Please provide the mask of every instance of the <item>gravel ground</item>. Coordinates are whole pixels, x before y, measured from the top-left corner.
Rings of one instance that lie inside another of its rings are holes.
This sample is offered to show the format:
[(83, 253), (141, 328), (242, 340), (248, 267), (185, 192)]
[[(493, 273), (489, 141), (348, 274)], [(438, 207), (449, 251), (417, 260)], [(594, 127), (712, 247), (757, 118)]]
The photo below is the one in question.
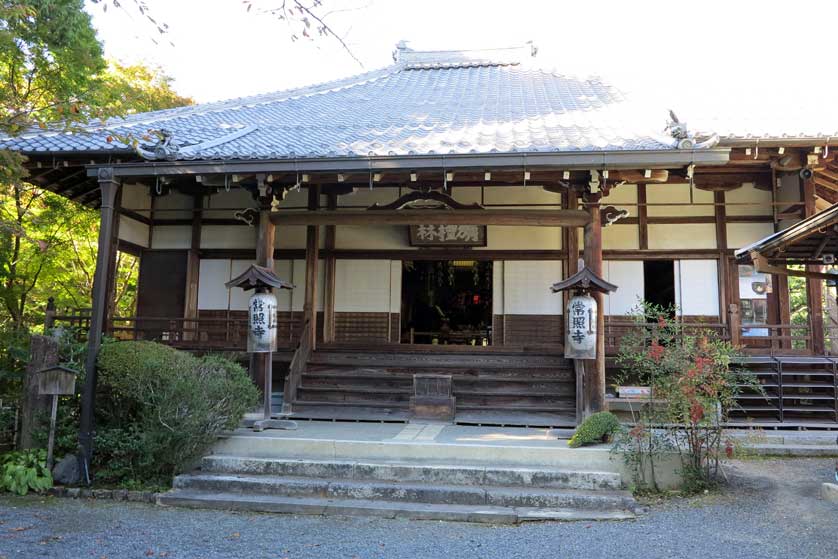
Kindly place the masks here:
[(675, 558), (690, 557), (830, 559), (838, 557), (838, 506), (818, 498), (820, 482), (831, 480), (835, 459), (793, 459), (737, 462), (728, 466), (729, 490), (692, 499), (674, 499), (651, 504), (649, 513), (631, 522), (533, 523), (517, 526), (489, 526), (474, 524), (373, 519), (245, 514), (165, 508), (140, 504), (29, 497), (0, 497), (0, 558), (72, 558), (119, 559), (156, 557), (183, 558), (430, 558), (566, 558), (570, 557)]

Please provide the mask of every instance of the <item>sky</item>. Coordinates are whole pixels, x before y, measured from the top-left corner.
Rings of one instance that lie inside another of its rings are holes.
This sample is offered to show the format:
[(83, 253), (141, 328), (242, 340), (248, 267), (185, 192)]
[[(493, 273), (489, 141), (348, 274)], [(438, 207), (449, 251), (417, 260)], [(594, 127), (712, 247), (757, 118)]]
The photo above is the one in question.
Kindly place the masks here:
[(282, 0), (254, 0), (250, 13), (241, 0), (145, 0), (153, 17), (169, 25), (168, 41), (154, 45), (155, 30), (129, 11), (88, 4), (107, 55), (125, 62), (142, 62), (158, 65), (173, 78), (176, 90), (200, 102), (231, 98), (307, 85), (379, 68), (390, 63), (395, 44), (402, 39), (417, 50), (505, 47), (532, 41), (539, 48), (537, 63), (565, 74), (584, 76), (595, 75), (632, 94), (659, 100), (688, 121), (691, 113), (711, 113), (721, 105), (728, 111), (748, 111), (756, 107), (775, 113), (825, 108), (838, 86), (838, 73), (831, 71), (838, 2), (827, 0), (789, 1), (771, 0), (616, 1), (520, 0), (323, 0), (324, 11), (333, 11), (326, 20), (344, 39), (363, 67), (351, 58), (333, 37), (291, 42), (289, 26), (269, 15), (259, 15), (260, 8), (276, 7)]

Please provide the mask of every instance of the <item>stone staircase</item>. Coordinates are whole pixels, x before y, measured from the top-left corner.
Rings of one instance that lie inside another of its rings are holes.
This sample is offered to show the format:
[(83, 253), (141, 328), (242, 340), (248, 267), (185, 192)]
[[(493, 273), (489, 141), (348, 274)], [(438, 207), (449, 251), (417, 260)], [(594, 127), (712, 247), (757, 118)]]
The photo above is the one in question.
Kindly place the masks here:
[[(635, 518), (637, 506), (630, 493), (624, 490), (619, 464), (609, 454), (608, 448), (570, 449), (557, 441), (536, 446), (517, 439), (510, 445), (405, 441), (395, 440), (310, 439), (285, 433), (271, 437), (238, 432), (215, 447), (218, 453), (204, 457), (199, 470), (176, 477), (173, 490), (158, 497), (163, 505), (296, 514), (377, 516), (391, 518), (447, 520), (494, 523), (516, 523), (532, 520), (622, 520)], [(343, 424), (348, 433), (354, 427)]]

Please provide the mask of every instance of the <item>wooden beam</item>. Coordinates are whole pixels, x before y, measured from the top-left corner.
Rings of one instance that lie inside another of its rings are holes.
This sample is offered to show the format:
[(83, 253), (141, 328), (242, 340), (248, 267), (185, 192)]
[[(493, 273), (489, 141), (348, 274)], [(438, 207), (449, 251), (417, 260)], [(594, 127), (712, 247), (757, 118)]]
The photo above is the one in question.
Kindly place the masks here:
[(726, 323), (728, 317), (726, 311), (730, 302), (732, 302), (728, 291), (730, 271), (729, 263), (726, 253), (728, 248), (726, 212), (724, 191), (715, 191), (714, 196), (715, 224), (716, 242), (719, 252), (718, 275), (718, 282), (720, 298), (719, 303), (719, 315), (721, 323)]
[[(187, 258), (186, 293), (184, 311), (184, 318), (189, 319), (198, 319), (198, 289), (200, 269), (200, 255), (202, 228), (201, 223), (203, 207), (203, 195), (195, 195), (193, 198), (193, 212), (191, 228), (191, 243)], [(190, 338), (193, 336), (194, 332), (184, 333)]]
[[(809, 309), (809, 316), (812, 340), (812, 351), (817, 355), (823, 354), (825, 350), (825, 334), (824, 330), (822, 298), (823, 292), (823, 279), (829, 279), (823, 272), (823, 267), (808, 265), (805, 271), (807, 282), (807, 305)], [(808, 218), (817, 212), (815, 197), (816, 184), (812, 179), (804, 179), (802, 188), (805, 211), (804, 217)]]
[(491, 225), (569, 227), (582, 227), (589, 223), (591, 218), (589, 213), (582, 210), (488, 210), (484, 211), (470, 210), (382, 210), (368, 211), (364, 210), (328, 211), (313, 210), (294, 212), (272, 212), (270, 218), (274, 224), (289, 225), (421, 225)]

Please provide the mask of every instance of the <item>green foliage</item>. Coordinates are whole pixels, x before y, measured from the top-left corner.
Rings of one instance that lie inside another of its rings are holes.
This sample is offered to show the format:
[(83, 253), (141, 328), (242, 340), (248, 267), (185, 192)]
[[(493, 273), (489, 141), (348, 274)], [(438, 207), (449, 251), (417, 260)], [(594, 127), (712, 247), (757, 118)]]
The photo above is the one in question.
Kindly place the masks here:
[(185, 468), (202, 455), (222, 431), (235, 428), (247, 410), (258, 403), (258, 392), (241, 366), (219, 356), (197, 357), (154, 342), (114, 342), (103, 345), (99, 358), (101, 395), (98, 400), (98, 429), (96, 462), (97, 478), (107, 481), (129, 478), (148, 482), (163, 481)]
[(608, 437), (615, 433), (620, 427), (619, 422), (616, 416), (610, 412), (605, 411), (592, 414), (577, 429), (569, 441), (568, 446), (575, 448), (580, 446), (599, 443), (604, 441)]
[(46, 465), (46, 450), (28, 450), (11, 452), (0, 456), (0, 490), (12, 492), (21, 495), (26, 495), (30, 490), (37, 491), (44, 491), (52, 486), (53, 480), (50, 472)]
[(650, 469), (651, 489), (657, 489), (654, 479), (655, 455), (669, 449), (675, 449), (681, 457), (682, 473), (687, 490), (698, 490), (713, 484), (719, 471), (720, 461), (730, 446), (723, 438), (722, 428), (743, 384), (757, 385), (754, 380), (731, 365), (738, 353), (735, 348), (716, 334), (697, 325), (686, 325), (678, 319), (676, 309), (668, 309), (642, 302), (633, 315), (636, 326), (622, 338), (617, 361), (622, 371), (621, 383), (627, 379), (650, 386), (652, 391), (649, 401), (641, 407), (640, 419), (635, 427), (617, 438), (617, 445), (626, 452), (626, 461), (635, 468), (636, 482), (646, 483), (646, 469)]

